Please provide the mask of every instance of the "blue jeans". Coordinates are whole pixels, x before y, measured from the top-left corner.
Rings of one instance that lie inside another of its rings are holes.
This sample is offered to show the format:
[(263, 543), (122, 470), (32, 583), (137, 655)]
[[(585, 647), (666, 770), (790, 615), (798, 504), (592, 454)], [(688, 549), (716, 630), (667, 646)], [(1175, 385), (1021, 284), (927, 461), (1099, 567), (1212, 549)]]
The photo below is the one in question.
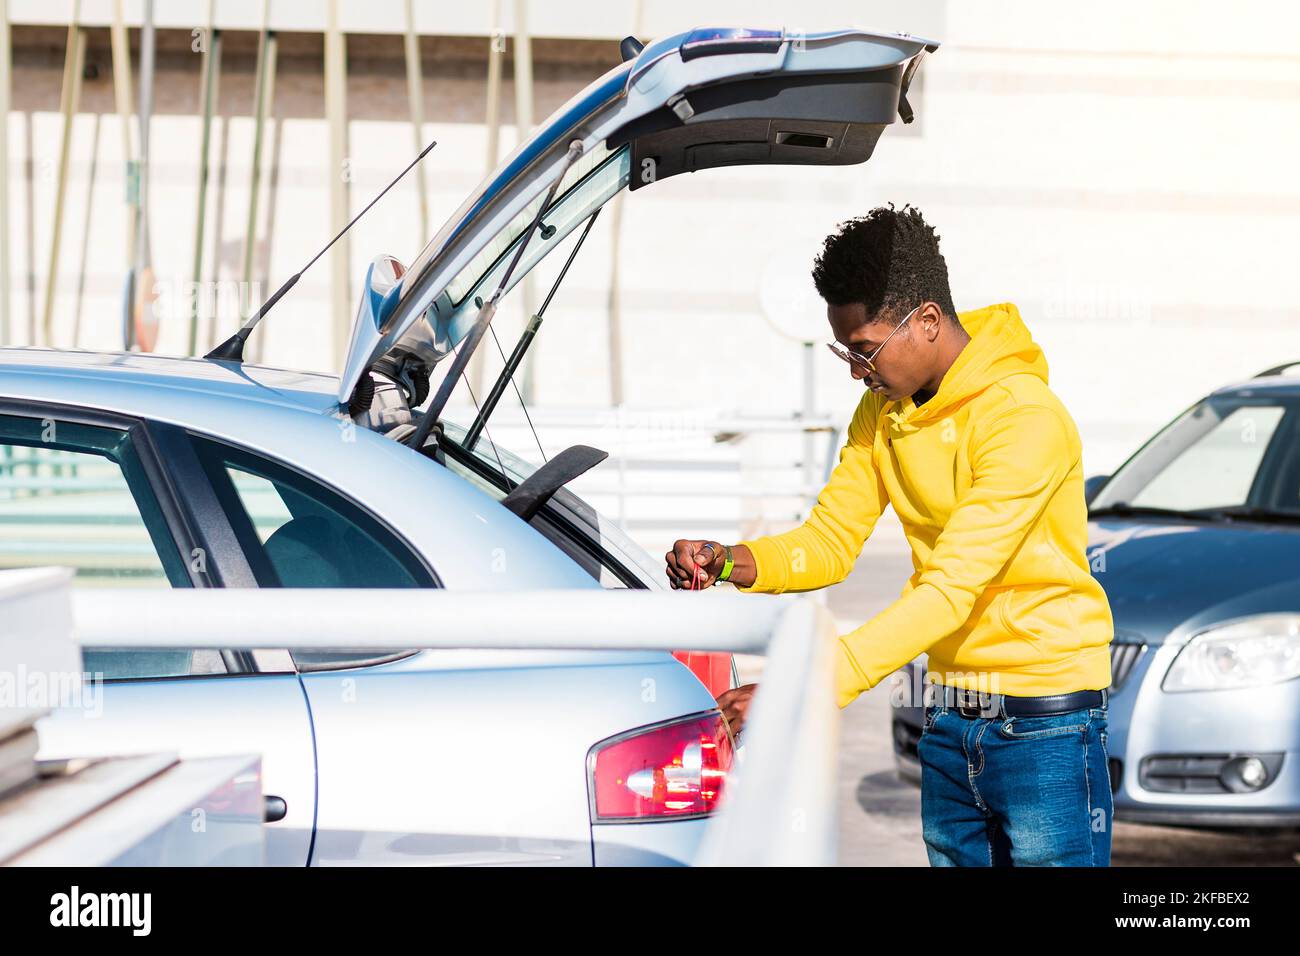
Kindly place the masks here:
[(1113, 808), (1106, 749), (1108, 707), (1086, 708), (1051, 716), (968, 717), (940, 703), (925, 706), (925, 726), (917, 747), (921, 765), (923, 836), (931, 866), (1109, 866)]

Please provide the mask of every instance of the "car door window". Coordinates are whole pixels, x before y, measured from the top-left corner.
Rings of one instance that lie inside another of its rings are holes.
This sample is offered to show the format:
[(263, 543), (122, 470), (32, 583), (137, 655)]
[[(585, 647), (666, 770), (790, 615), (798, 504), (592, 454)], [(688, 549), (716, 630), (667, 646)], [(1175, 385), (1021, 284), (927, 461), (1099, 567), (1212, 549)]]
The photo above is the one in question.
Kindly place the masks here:
[[(261, 587), (400, 588), (437, 586), (432, 575), (412, 549), (374, 517), (339, 493), (284, 465), (212, 440), (195, 438), (195, 446)], [(353, 666), (409, 652), (396, 645), (389, 651), (366, 650), (321, 652), (294, 651), (293, 656), (300, 669)]]
[(200, 456), (226, 506), (237, 534), (244, 530), (242, 541), (262, 587), (349, 587), (402, 588), (432, 585), (432, 579), (411, 550), (360, 508), (311, 479), (272, 462), (217, 443), (203, 441)]
[[(190, 577), (125, 429), (93, 426), (51, 417), (0, 416), (0, 569), (61, 565), (73, 569), (75, 588), (101, 588), (190, 586)], [(225, 668), (220, 652), (179, 650), (83, 652), (84, 670), (111, 679), (223, 673)]]

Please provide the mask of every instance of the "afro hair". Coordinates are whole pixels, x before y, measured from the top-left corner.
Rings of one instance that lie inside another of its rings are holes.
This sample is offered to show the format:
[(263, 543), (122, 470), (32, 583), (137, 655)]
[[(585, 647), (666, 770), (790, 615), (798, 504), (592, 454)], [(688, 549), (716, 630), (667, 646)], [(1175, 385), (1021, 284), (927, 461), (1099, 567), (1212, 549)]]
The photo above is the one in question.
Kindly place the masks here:
[(836, 231), (825, 239), (822, 250), (815, 260), (812, 277), (819, 294), (830, 305), (864, 304), (869, 317), (875, 318), (882, 310), (911, 309), (927, 300), (935, 302), (947, 316), (956, 321), (945, 260), (939, 250), (939, 237), (918, 210), (908, 205), (897, 211), (892, 204), (875, 208), (865, 215), (840, 223)]

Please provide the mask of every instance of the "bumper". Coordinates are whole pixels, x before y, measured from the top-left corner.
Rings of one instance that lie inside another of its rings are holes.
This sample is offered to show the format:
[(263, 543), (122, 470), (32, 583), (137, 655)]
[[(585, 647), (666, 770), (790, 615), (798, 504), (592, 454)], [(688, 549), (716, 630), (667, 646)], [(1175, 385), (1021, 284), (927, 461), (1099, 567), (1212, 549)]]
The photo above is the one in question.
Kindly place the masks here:
[[(1120, 779), (1114, 795), (1116, 820), (1199, 827), (1288, 827), (1300, 823), (1300, 680), (1243, 689), (1168, 693), (1159, 687), (1180, 647), (1166, 644), (1154, 650), (1147, 667), (1126, 688), (1122, 707), (1113, 709), (1110, 734), (1112, 774)], [(1235, 769), (1253, 758), (1266, 770), (1258, 786), (1246, 787), (1236, 778)]]
[[(1111, 696), (1107, 735), (1115, 820), (1126, 822), (1205, 828), (1278, 828), (1300, 826), (1300, 684), (1300, 680), (1249, 689), (1167, 693), (1159, 686), (1178, 647), (1162, 647), (1147, 656), (1144, 667)], [(903, 705), (892, 709), (890, 730), (896, 769), (901, 779), (920, 785), (920, 767), (915, 748), (923, 726), (923, 709)], [(1233, 769), (1255, 756), (1266, 775), (1260, 786), (1245, 789)], [(914, 676), (925, 669), (915, 661), (901, 671), (910, 687), (923, 686)]]
[(596, 866), (687, 866), (693, 862), (709, 818), (621, 824), (592, 824), (593, 861)]

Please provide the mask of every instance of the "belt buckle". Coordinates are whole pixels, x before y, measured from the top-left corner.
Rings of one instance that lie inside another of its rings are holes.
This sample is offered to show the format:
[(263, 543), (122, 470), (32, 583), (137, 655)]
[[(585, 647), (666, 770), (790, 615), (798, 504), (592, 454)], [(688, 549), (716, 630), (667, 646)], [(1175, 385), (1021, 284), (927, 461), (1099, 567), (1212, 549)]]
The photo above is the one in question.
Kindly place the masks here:
[(972, 718), (981, 718), (987, 716), (992, 703), (992, 695), (982, 693), (977, 691), (972, 694), (975, 702), (971, 704), (972, 692), (964, 688), (958, 690), (956, 701), (956, 708), (963, 717)]

